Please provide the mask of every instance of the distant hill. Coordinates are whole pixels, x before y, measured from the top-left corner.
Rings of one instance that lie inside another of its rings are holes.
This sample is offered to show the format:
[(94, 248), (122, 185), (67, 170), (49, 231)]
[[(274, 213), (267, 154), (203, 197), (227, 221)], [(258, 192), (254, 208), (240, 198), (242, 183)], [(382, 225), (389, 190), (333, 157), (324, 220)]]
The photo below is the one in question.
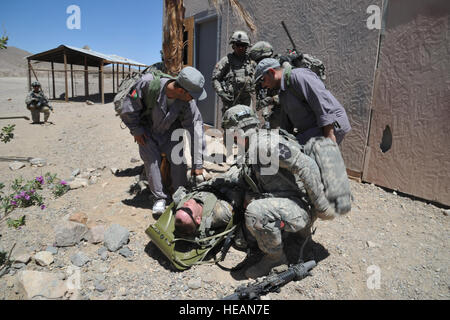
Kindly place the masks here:
[(5, 77), (11, 77), (26, 76), (27, 72), (27, 63), (25, 57), (33, 54), (27, 51), (11, 46), (0, 50), (0, 76)]

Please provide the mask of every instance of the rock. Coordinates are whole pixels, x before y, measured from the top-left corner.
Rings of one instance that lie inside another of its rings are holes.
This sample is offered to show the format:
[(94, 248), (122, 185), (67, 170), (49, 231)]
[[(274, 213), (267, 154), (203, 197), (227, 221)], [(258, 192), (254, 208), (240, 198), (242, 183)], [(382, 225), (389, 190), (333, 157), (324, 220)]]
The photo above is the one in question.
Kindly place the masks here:
[(19, 250), (13, 252), (10, 258), (10, 260), (14, 262), (15, 263), (20, 263), (27, 264), (31, 259), (31, 255), (19, 249)]
[(81, 267), (87, 263), (91, 261), (89, 257), (85, 254), (82, 252), (78, 252), (71, 256), (71, 263), (78, 267)]
[(110, 169), (112, 174), (114, 174), (114, 175), (120, 170), (117, 168), (111, 167)]
[(45, 159), (39, 158), (34, 158), (30, 160), (29, 159), (29, 163), (33, 166), (42, 167), (46, 165), (47, 165), (47, 163)]
[(80, 174), (81, 170), (79, 168), (75, 169), (73, 172), (72, 170), (71, 176), (74, 177), (75, 177)]
[(47, 246), (46, 251), (52, 253), (54, 255), (56, 255), (58, 252), (58, 248), (56, 247), (51, 246)]
[(133, 256), (133, 252), (127, 247), (123, 247), (123, 248), (119, 250), (119, 254), (126, 258), (128, 258), (132, 256)]
[(95, 176), (91, 176), (89, 179), (88, 183), (91, 185), (96, 184), (98, 180), (99, 179)]
[(93, 225), (89, 230), (85, 238), (89, 243), (94, 244), (100, 243), (104, 241), (105, 231), (105, 226), (103, 225)]
[(9, 164), (9, 168), (13, 171), (19, 170), (20, 169), (26, 166), (25, 164), (17, 161), (15, 161)]
[(73, 181), (69, 182), (69, 186), (71, 190), (76, 189), (83, 187), (87, 187), (88, 185), (88, 180), (83, 178), (76, 177)]
[(133, 157), (130, 159), (131, 164), (132, 163), (136, 163), (140, 161), (140, 160)]
[(84, 237), (88, 231), (87, 226), (83, 224), (70, 221), (64, 221), (55, 227), (55, 241), (54, 245), (58, 247), (65, 247), (72, 246), (79, 243)]
[(201, 288), (202, 284), (202, 282), (201, 278), (195, 278), (197, 279), (193, 279), (189, 280), (188, 284), (187, 284), (189, 288), (194, 290), (197, 289)]
[(32, 271), (28, 271), (27, 270), (18, 272), (16, 286), (18, 288), (18, 292), (22, 293), (25, 297), (25, 299), (58, 299), (63, 298), (65, 294), (68, 290), (67, 283), (61, 280), (58, 274), (44, 272)]
[(371, 241), (367, 241), (366, 243), (369, 248), (379, 248), (380, 246), (380, 245), (376, 243)]
[(90, 101), (91, 100), (86, 100), (85, 104), (86, 103), (88, 105), (94, 105), (94, 102)]
[(450, 213), (450, 209), (446, 209), (448, 210), (443, 210), (443, 214), (446, 216), (448, 216)]
[(69, 220), (70, 221), (79, 223), (84, 224), (86, 225), (88, 220), (88, 215), (83, 212), (78, 212), (70, 215)]
[(47, 266), (53, 263), (54, 261), (53, 254), (47, 251), (43, 251), (36, 253), (36, 255), (34, 257), (35, 260), (38, 265), (43, 266)]
[(103, 292), (107, 289), (106, 288), (103, 283), (99, 282), (101, 281), (96, 281), (95, 284), (95, 290), (100, 291), (98, 292)]
[(106, 248), (110, 251), (114, 252), (121, 248), (124, 245), (128, 243), (129, 237), (129, 231), (125, 228), (117, 224), (113, 224), (105, 233), (104, 238), (104, 244)]

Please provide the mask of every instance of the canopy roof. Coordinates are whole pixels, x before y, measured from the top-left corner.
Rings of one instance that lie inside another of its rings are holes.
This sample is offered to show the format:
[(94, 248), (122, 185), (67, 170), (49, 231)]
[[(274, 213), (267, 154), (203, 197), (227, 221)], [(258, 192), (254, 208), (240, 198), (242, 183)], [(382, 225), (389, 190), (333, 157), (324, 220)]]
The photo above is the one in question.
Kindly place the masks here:
[(67, 56), (67, 63), (75, 65), (85, 65), (85, 57), (87, 66), (98, 67), (102, 65), (115, 64), (120, 64), (145, 67), (148, 65), (115, 55), (108, 55), (87, 49), (83, 49), (65, 45), (61, 45), (56, 48), (26, 57), (29, 60), (41, 61), (59, 63), (64, 63), (64, 52)]

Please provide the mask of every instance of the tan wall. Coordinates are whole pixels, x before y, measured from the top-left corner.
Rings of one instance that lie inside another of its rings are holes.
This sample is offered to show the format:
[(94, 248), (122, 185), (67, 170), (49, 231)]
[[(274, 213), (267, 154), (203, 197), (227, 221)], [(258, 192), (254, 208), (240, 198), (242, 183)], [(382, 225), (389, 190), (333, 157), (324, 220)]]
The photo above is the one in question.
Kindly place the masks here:
[[(450, 205), (450, 63), (449, 55), (450, 43), (450, 1), (395, 0), (389, 2), (385, 36), (382, 42), (380, 60), (374, 92), (373, 113), (364, 180), (373, 183), (430, 200)], [(386, 126), (389, 126), (392, 136), (392, 144), (390, 149), (384, 152), (380, 147)]]

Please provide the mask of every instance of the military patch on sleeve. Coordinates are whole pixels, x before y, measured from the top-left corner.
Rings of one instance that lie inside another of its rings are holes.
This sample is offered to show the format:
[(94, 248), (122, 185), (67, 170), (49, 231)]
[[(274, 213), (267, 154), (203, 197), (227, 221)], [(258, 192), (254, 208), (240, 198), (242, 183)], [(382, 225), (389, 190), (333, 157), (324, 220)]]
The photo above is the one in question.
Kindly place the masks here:
[(288, 146), (285, 145), (281, 143), (279, 143), (279, 157), (281, 160), (285, 160), (289, 159), (292, 155), (291, 151)]
[(136, 89), (134, 89), (130, 95), (132, 99), (137, 99), (138, 97), (138, 95)]

